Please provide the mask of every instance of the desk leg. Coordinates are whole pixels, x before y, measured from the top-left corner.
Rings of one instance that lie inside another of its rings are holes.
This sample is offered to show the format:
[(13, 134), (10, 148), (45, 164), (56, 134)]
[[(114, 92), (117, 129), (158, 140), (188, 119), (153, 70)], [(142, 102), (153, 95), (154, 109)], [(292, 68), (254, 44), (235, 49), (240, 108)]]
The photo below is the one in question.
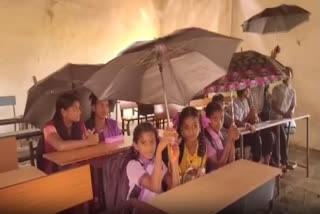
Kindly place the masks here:
[(309, 177), (309, 117), (307, 117), (306, 120), (306, 177)]
[(30, 161), (32, 166), (35, 166), (34, 155), (33, 143), (31, 139), (30, 139), (28, 143), (29, 143), (29, 147), (30, 157)]
[(244, 159), (244, 148), (243, 139), (243, 135), (240, 135), (240, 158), (243, 159)]
[(280, 129), (281, 127), (279, 126), (281, 125), (277, 126), (277, 142), (276, 140), (277, 144), (276, 146), (277, 158), (277, 164), (279, 168), (280, 166)]

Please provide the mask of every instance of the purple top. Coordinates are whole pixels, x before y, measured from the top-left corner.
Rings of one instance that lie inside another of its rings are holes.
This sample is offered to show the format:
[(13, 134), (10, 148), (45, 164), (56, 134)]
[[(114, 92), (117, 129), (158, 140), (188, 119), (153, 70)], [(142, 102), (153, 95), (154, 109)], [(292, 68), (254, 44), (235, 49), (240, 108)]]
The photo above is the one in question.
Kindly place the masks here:
[[(128, 200), (131, 193), (135, 186), (137, 186), (142, 189), (141, 190), (138, 199), (144, 201), (148, 200), (158, 195), (158, 194), (147, 189), (142, 187), (140, 184), (140, 179), (146, 174), (147, 174), (151, 175), (154, 167), (154, 160), (150, 160), (140, 157), (139, 160), (131, 160), (128, 164), (126, 169), (129, 182), (129, 189), (127, 198)], [(167, 172), (167, 168), (165, 164), (163, 162), (162, 171), (162, 180)]]
[[(208, 154), (208, 157), (216, 156), (219, 161), (221, 157), (222, 157), (224, 149), (223, 142), (223, 137), (221, 132), (217, 133), (218, 132), (214, 131), (210, 126), (206, 128), (206, 131), (210, 134), (211, 138), (210, 140), (207, 135), (205, 138), (205, 140), (208, 146), (212, 148), (210, 150), (213, 152), (210, 154)], [(219, 168), (215, 166), (215, 169)]]
[[(99, 140), (101, 141), (105, 141), (106, 138), (114, 137), (117, 136), (122, 135), (122, 131), (119, 129), (117, 121), (114, 120), (109, 118), (106, 118), (105, 120), (106, 126), (104, 130), (100, 132), (99, 133)], [(86, 125), (87, 129), (91, 129), (91, 130), (95, 128), (94, 119), (90, 118), (90, 119), (86, 121)]]

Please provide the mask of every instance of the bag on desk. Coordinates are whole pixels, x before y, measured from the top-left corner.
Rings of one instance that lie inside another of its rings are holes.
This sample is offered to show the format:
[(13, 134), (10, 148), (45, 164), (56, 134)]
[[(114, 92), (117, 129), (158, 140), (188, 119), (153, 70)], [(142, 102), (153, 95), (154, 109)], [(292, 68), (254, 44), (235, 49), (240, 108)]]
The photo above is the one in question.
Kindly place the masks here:
[(105, 138), (104, 142), (110, 144), (108, 143), (112, 143), (123, 142), (124, 140), (124, 136), (123, 135), (119, 135), (117, 136), (116, 136)]

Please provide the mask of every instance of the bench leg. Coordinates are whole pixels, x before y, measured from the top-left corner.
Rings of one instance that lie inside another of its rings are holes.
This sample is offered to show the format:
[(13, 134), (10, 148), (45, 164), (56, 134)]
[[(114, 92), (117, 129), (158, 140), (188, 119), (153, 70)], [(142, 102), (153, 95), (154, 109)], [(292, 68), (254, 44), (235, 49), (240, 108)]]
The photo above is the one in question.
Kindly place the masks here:
[(126, 130), (127, 128), (127, 133), (129, 137), (130, 135), (130, 122), (129, 120), (126, 126), (127, 126)]

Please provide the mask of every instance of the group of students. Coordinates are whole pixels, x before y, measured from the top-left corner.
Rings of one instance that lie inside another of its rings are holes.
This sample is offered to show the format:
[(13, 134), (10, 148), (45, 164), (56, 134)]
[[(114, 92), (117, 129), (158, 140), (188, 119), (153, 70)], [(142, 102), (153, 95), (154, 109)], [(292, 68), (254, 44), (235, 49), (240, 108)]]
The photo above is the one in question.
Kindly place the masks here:
[[(135, 197), (141, 200), (146, 200), (162, 192), (164, 183), (167, 190), (180, 185), (184, 177), (191, 169), (195, 178), (217, 169), (235, 160), (235, 149), (239, 144), (239, 127), (247, 127), (252, 133), (244, 136), (244, 145), (250, 145), (253, 161), (259, 162), (262, 154), (265, 164), (269, 164), (274, 147), (275, 136), (274, 129), (270, 129), (260, 132), (254, 131), (253, 124), (262, 120), (292, 117), (296, 102), (295, 92), (290, 86), (290, 79), (292, 75), (292, 70), (287, 68), (288, 77), (281, 85), (274, 87), (272, 95), (268, 94), (268, 90), (263, 89), (263, 96), (251, 96), (254, 102), (250, 102), (248, 89), (238, 91), (238, 96), (233, 103), (233, 107), (224, 105), (224, 99), (222, 95), (215, 95), (212, 100), (202, 112), (193, 107), (185, 107), (179, 115), (173, 127), (167, 128), (160, 139), (156, 128), (150, 123), (139, 123), (133, 132), (132, 159), (127, 164), (126, 168), (129, 184), (128, 199), (133, 194), (135, 187), (139, 187), (141, 191)], [(94, 95), (90, 96), (92, 107), (91, 117), (84, 123), (80, 119), (81, 112), (79, 99), (70, 94), (64, 94), (56, 102), (56, 112), (52, 120), (47, 123), (43, 130), (45, 144), (43, 152), (66, 151), (97, 144), (107, 138), (122, 135), (116, 121), (108, 118), (110, 102), (97, 99)], [(287, 165), (287, 147), (284, 133), (281, 128), (281, 160), (283, 164)], [(56, 170), (52, 162), (46, 161), (45, 166), (45, 173), (51, 173)], [(257, 106), (258, 101), (255, 97), (264, 99), (263, 107), (258, 111)], [(234, 122), (231, 115), (233, 108)]]

